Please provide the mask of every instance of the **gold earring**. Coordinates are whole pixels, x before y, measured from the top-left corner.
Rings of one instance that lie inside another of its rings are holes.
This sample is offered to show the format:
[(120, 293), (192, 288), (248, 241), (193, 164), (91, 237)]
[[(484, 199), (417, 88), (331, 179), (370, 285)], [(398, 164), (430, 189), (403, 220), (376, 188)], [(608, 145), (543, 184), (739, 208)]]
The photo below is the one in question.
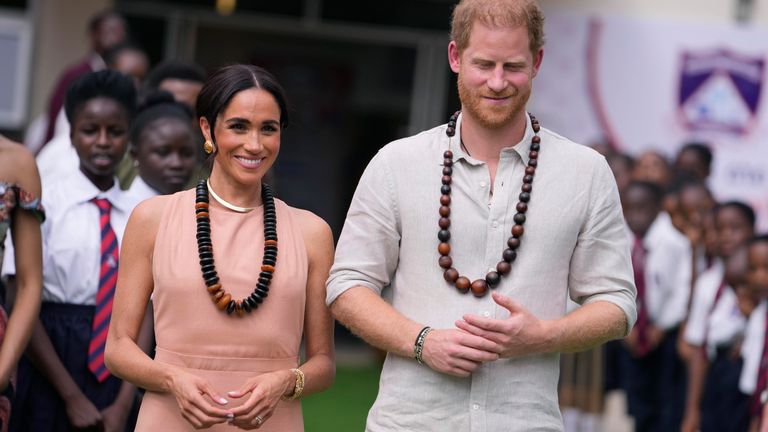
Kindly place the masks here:
[(214, 147), (213, 143), (209, 140), (206, 140), (203, 146), (205, 153), (210, 155), (214, 151)]

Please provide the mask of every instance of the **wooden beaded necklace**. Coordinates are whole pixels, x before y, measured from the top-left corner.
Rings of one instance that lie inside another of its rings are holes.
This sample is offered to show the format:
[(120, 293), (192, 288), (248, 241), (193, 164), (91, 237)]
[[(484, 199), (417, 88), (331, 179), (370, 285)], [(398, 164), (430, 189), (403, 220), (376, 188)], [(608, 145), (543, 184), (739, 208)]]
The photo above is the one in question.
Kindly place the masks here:
[(275, 268), (278, 252), (277, 243), (276, 215), (273, 192), (268, 184), (262, 182), (261, 195), (263, 203), (264, 231), (264, 251), (261, 269), (256, 287), (251, 295), (241, 300), (234, 300), (231, 295), (224, 290), (215, 269), (211, 237), (211, 229), (209, 207), (209, 191), (206, 180), (200, 180), (196, 188), (196, 200), (195, 204), (196, 222), (196, 235), (202, 276), (212, 300), (219, 309), (229, 314), (236, 312), (239, 317), (256, 309), (264, 300), (267, 296)]
[[(466, 277), (461, 275), (453, 266), (453, 261), (450, 255), (451, 247), (449, 243), (451, 236), (449, 228), (450, 222), (451, 187), (453, 168), (453, 153), (450, 149), (444, 152), (443, 170), (439, 213), (440, 215), (438, 237), (440, 241), (438, 248), (439, 255), (438, 264), (444, 271), (443, 275), (445, 280), (456, 287), (462, 294), (470, 290), (477, 297), (482, 297), (488, 292), (489, 288), (495, 288), (500, 282), (502, 276), (508, 274), (511, 269), (511, 263), (515, 261), (524, 230), (523, 226), (526, 220), (526, 214), (531, 196), (533, 179), (536, 171), (540, 146), (540, 138), (538, 134), (541, 126), (533, 115), (529, 114), (534, 134), (531, 140), (528, 164), (524, 172), (522, 188), (516, 208), (517, 212), (512, 219), (515, 223), (511, 230), (512, 235), (507, 242), (507, 247), (502, 254), (502, 259), (496, 266), (495, 270), (490, 271), (486, 274), (484, 279), (478, 279), (472, 282)], [(455, 130), (460, 110), (450, 117), (446, 131), (449, 141), (455, 134)]]

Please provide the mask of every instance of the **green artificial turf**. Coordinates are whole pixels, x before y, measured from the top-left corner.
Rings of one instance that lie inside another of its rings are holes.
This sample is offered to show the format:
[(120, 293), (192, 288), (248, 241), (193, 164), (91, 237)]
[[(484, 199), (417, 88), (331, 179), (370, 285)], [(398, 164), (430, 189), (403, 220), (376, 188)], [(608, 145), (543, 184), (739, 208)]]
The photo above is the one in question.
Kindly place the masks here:
[(377, 394), (380, 369), (379, 365), (361, 366), (337, 366), (336, 378), (332, 387), (325, 392), (307, 397), (302, 402), (305, 426), (305, 432), (364, 432), (367, 414)]

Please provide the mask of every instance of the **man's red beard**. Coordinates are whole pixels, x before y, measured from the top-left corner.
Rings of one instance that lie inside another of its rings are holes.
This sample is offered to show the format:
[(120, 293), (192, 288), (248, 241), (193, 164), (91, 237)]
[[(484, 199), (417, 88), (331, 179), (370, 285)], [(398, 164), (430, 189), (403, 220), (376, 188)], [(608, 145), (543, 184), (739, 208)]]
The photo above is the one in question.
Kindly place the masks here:
[[(474, 90), (467, 87), (462, 78), (461, 74), (459, 74), (457, 87), (461, 103), (465, 114), (469, 115), (480, 123), (481, 126), (490, 129), (499, 129), (508, 125), (522, 112), (525, 110), (525, 106), (530, 96), (530, 87), (522, 94), (517, 87), (511, 87), (502, 93), (495, 94), (489, 90), (484, 94), (479, 90)], [(507, 105), (491, 106), (482, 102), (482, 97), (489, 97), (500, 98), (507, 97), (511, 98), (511, 104)]]

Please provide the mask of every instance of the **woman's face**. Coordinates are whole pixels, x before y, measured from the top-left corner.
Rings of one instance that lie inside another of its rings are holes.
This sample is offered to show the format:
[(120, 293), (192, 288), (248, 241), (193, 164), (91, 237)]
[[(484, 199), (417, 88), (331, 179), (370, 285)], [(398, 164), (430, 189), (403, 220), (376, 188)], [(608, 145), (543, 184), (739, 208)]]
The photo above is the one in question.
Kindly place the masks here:
[[(241, 91), (234, 96), (226, 108), (219, 114), (214, 127), (215, 138), (214, 143), (216, 149), (214, 171), (219, 170), (237, 184), (244, 185), (260, 184), (261, 180), (274, 162), (278, 154), (280, 146), (281, 129), (280, 125), (281, 113), (275, 98), (267, 91), (256, 88)], [(207, 140), (211, 140), (207, 122), (205, 118), (200, 119), (201, 128)]]
[(116, 168), (124, 155), (127, 143), (127, 133), (129, 125), (129, 117), (124, 107), (115, 100), (103, 97), (99, 97), (87, 101), (75, 116), (71, 130), (71, 141), (77, 152), (80, 162), (80, 170), (95, 184), (105, 180), (111, 181), (115, 173)]
[(196, 160), (195, 143), (195, 138), (189, 123), (177, 118), (166, 118), (157, 119), (145, 127), (139, 136), (139, 140), (132, 149), (132, 155), (138, 163), (139, 175), (151, 187), (162, 194), (170, 194), (182, 190), (192, 175)]
[(638, 157), (633, 172), (633, 178), (637, 180), (650, 182), (658, 185), (664, 188), (669, 184), (671, 177), (670, 169), (664, 158), (660, 154), (653, 152), (645, 152)]
[(730, 257), (737, 249), (748, 241), (753, 236), (754, 232), (753, 227), (741, 211), (734, 207), (726, 206), (718, 210), (715, 216), (715, 227), (717, 231), (718, 241), (720, 248), (720, 255), (723, 257)]

